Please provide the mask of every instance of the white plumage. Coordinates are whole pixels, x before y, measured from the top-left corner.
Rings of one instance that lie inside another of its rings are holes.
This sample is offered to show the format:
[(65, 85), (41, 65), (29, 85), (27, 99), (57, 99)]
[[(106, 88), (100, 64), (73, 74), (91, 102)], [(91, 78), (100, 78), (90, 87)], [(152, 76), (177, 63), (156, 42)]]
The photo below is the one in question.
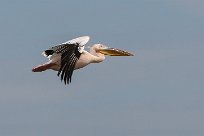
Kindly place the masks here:
[(101, 62), (105, 59), (105, 55), (114, 56), (132, 56), (134, 55), (130, 53), (125, 51), (113, 48), (109, 48), (106, 46), (102, 44), (95, 44), (90, 48), (90, 52), (85, 51), (84, 48), (86, 43), (90, 40), (90, 36), (82, 36), (84, 37), (79, 37), (68, 41), (53, 47), (49, 48), (49, 49), (44, 51), (42, 54), (50, 60), (48, 62), (33, 68), (32, 71), (35, 72), (41, 72), (50, 69), (57, 71), (58, 71), (58, 76), (61, 76), (61, 80), (65, 80), (64, 81), (65, 84), (69, 84), (71, 82), (71, 78), (74, 70), (82, 68), (86, 66), (91, 63), (97, 63)]

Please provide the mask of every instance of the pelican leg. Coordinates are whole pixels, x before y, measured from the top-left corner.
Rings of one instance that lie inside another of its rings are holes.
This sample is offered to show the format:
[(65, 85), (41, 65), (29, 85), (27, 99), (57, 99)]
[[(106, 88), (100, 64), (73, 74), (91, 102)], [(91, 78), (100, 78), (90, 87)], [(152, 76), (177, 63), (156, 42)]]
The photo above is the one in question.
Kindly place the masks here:
[(51, 68), (53, 66), (57, 64), (51, 63), (46, 63), (44, 64), (43, 64), (33, 68), (32, 71), (33, 72), (41, 72)]

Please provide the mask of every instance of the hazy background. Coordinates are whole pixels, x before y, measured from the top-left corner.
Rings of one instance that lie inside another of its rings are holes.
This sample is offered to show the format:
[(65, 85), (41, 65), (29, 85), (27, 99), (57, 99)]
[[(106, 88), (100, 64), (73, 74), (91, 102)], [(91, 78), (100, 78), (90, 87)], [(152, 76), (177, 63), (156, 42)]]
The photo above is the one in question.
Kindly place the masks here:
[[(18, 1), (2, 0), (0, 2), (0, 79), (0, 136), (81, 136), (193, 136), (203, 136), (204, 132), (204, 22), (204, 0), (122, 0), (113, 1), (107, 0), (79, 0), (35, 0), (31, 1), (25, 0)], [(104, 63), (91, 65), (74, 73), (71, 85), (67, 86), (60, 82), (56, 72), (52, 71), (48, 71), (41, 73), (31, 73), (32, 67), (47, 61), (40, 53), (52, 46), (82, 35), (87, 35), (91, 36), (90, 46), (94, 43), (103, 43), (113, 47), (129, 50), (137, 54), (133, 57), (108, 57)]]

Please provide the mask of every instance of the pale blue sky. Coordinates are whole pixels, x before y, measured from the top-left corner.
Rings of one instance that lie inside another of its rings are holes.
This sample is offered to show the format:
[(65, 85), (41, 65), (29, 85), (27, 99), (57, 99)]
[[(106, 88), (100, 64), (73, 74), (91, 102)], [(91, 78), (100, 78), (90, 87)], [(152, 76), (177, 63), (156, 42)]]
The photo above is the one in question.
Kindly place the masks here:
[[(120, 0), (116, 1), (102, 0), (101, 1), (91, 0), (84, 1), (80, 0), (42, 0), (28, 1), (26, 0), (16, 1), (0, 0), (0, 45), (1, 49), (0, 58), (1, 63), (0, 78), (0, 136), (65, 136), (69, 135), (74, 136), (167, 136), (202, 136), (204, 133), (204, 60), (204, 4), (203, 0)], [(129, 50), (137, 54), (133, 57), (108, 57), (103, 63), (90, 65), (86, 68), (74, 72), (72, 84), (67, 86), (60, 82), (56, 72), (52, 71), (48, 71), (41, 73), (31, 73), (32, 67), (48, 60), (41, 55), (41, 52), (50, 47), (57, 44), (82, 35), (88, 35), (92, 37), (89, 45), (96, 43), (103, 43), (113, 47)]]

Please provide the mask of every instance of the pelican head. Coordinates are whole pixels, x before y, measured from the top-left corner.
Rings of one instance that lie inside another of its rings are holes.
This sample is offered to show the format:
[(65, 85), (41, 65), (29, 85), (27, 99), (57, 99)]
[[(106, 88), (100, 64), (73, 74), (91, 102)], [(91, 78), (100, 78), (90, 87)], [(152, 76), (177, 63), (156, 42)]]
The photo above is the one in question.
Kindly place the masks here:
[(106, 55), (111, 56), (133, 56), (133, 54), (126, 51), (120, 50), (121, 49), (111, 48), (103, 44), (94, 44), (90, 49), (90, 53), (92, 56), (90, 57), (91, 59), (90, 63), (97, 63), (101, 62), (105, 60), (105, 57)]

